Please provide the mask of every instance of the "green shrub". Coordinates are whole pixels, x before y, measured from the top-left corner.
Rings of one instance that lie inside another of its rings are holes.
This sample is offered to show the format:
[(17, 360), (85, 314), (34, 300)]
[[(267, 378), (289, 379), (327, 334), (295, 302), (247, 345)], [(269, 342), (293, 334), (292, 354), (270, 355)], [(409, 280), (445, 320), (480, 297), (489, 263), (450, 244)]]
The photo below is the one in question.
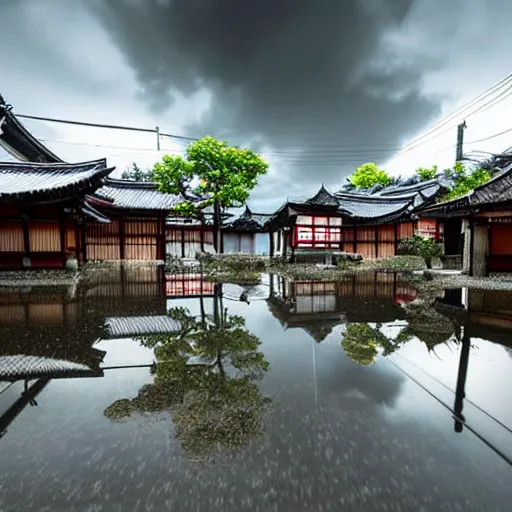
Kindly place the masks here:
[(412, 237), (400, 240), (399, 251), (401, 255), (410, 255), (419, 256), (423, 258), (428, 269), (432, 269), (432, 260), (441, 256), (442, 252), (441, 247), (434, 239), (415, 234)]

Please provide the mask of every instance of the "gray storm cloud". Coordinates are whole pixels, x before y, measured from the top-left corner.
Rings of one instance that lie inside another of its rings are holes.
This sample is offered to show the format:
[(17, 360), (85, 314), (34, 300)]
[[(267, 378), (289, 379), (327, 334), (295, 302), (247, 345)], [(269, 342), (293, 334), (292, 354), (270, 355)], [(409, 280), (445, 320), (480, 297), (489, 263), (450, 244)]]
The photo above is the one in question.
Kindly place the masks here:
[(242, 2), (235, 0), (152, 0), (145, 2), (130, 0), (99, 0), (87, 3), (109, 32), (144, 88), (147, 104), (156, 111), (163, 111), (172, 103), (172, 90), (189, 93), (201, 87), (207, 87), (213, 94), (212, 107), (199, 123), (188, 126), (188, 133), (222, 135), (233, 141), (257, 139), (272, 146), (274, 153), (283, 163), (293, 164), (295, 177), (306, 181), (324, 179), (351, 172), (355, 165), (368, 161), (386, 161), (406, 138), (429, 122), (439, 112), (439, 104), (421, 94), (421, 81), (426, 69), (434, 69), (441, 64), (430, 56), (416, 62), (402, 58), (385, 41), (385, 35), (400, 29), (414, 4), (414, 0), (364, 1), (262, 0), (258, 2)]
[[(433, 122), (444, 105), (464, 94), (477, 94), (508, 71), (510, 40), (507, 17), (512, 5), (505, 0), (262, 0), (258, 1), (213, 0), (0, 0), (0, 45), (5, 48), (0, 69), (0, 89), (20, 112), (122, 124), (155, 123), (174, 133), (196, 136), (208, 134), (225, 138), (231, 143), (249, 144), (269, 156), (272, 168), (251, 196), (259, 204), (280, 201), (284, 196), (313, 193), (321, 181), (333, 187), (363, 162), (372, 161), (383, 164), (392, 159), (398, 147)], [(87, 147), (59, 145), (55, 151), (65, 151), (70, 160), (93, 150)], [(47, 125), (59, 132), (50, 136), (40, 122), (35, 133), (50, 139), (66, 138), (67, 127)], [(104, 132), (89, 130), (87, 142), (106, 144), (106, 157), (114, 152), (103, 139)], [(189, 103), (197, 96), (197, 106)]]

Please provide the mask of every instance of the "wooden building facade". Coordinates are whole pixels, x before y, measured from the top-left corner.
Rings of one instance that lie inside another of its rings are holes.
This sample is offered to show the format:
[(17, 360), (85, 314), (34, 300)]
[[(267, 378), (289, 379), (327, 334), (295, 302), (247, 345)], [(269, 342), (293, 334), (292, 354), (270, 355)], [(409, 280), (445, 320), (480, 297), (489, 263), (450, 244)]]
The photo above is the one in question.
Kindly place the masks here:
[(462, 197), (425, 208), (418, 213), (422, 219), (435, 219), (439, 224), (444, 225), (444, 231), (447, 231), (447, 226), (455, 226), (455, 230), (459, 227), (463, 241), (459, 249), (462, 253), (464, 270), (474, 276), (483, 276), (496, 272), (512, 272), (512, 164), (508, 164), (488, 182), (476, 188), (470, 193)]
[(420, 205), (428, 204), (445, 189), (442, 185), (432, 180), (412, 187), (402, 187), (397, 190), (390, 190), (371, 195), (342, 192), (332, 194), (322, 186), (316, 195), (305, 201), (289, 201), (274, 214), (267, 224), (270, 233), (270, 254), (283, 256), (294, 260), (298, 257), (304, 257), (329, 251), (341, 251), (360, 254), (366, 259), (386, 258), (396, 255), (400, 240), (417, 233), (437, 239), (441, 238), (440, 224), (434, 219), (419, 219), (414, 213)]
[(96, 221), (97, 212), (87, 204), (86, 196), (102, 185), (104, 179), (114, 168), (107, 168), (106, 159), (76, 164), (38, 164), (19, 162), (0, 162), (0, 268), (13, 268), (64, 267), (69, 256), (84, 261), (85, 248), (84, 239), (86, 218)]
[(88, 201), (109, 220), (109, 222), (90, 224), (86, 228), (85, 242), (87, 249), (87, 259), (100, 261), (107, 260), (138, 260), (143, 261), (164, 260), (166, 252), (166, 219), (169, 212), (178, 200), (176, 196), (159, 192), (155, 184), (149, 183), (108, 179), (102, 187), (96, 191), (94, 195), (88, 197)]

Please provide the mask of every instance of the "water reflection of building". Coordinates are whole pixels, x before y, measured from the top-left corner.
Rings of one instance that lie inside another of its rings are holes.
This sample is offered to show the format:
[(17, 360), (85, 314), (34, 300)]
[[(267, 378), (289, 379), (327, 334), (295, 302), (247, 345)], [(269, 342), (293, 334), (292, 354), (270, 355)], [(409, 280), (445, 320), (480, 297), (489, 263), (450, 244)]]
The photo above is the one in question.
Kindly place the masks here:
[(448, 314), (452, 312), (458, 314), (462, 319), (471, 337), (484, 339), (507, 346), (512, 346), (512, 291), (459, 288), (444, 290), (443, 297), (437, 298), (436, 305), (439, 310)]
[(461, 348), (455, 393), (454, 412), (455, 421), (454, 428), (456, 432), (462, 432), (465, 422), (465, 418), (463, 414), (466, 381), (467, 377), (470, 354), (471, 339), (479, 338), (508, 347), (512, 347), (512, 291), (459, 288), (445, 290), (442, 297), (436, 299), (436, 308), (447, 316), (455, 316), (458, 320), (462, 332), (461, 339)]
[(149, 331), (153, 332), (154, 320), (167, 319), (167, 282), (165, 273), (161, 267), (150, 267), (130, 268), (116, 267), (90, 272), (84, 282), (76, 286), (68, 286), (4, 288), (0, 297), (0, 392), (19, 381), (12, 391), (17, 389), (21, 392), (7, 408), (0, 411), (0, 432), (4, 432), (27, 405), (37, 405), (36, 398), (52, 379), (104, 377), (102, 365), (106, 352), (95, 347), (96, 343), (108, 336), (107, 318), (122, 318), (125, 324), (142, 317), (149, 319)]
[(269, 309), (285, 328), (303, 328), (319, 343), (330, 333), (335, 326), (345, 322), (389, 322), (404, 318), (404, 312), (400, 305), (417, 297), (417, 292), (412, 286), (402, 283), (396, 273), (380, 273), (358, 273), (338, 281), (289, 280), (278, 276), (270, 276), (270, 288)]

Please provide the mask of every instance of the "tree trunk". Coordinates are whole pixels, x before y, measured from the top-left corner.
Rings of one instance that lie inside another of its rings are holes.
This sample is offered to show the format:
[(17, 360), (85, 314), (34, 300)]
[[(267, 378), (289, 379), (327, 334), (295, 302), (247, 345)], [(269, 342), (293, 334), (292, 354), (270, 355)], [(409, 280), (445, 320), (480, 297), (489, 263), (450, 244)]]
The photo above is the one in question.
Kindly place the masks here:
[(425, 261), (427, 269), (432, 269), (432, 258), (430, 257), (425, 257)]
[(216, 200), (214, 203), (214, 207), (213, 230), (213, 239), (215, 252), (218, 254), (221, 253), (222, 248), (220, 239), (221, 217), (221, 210), (219, 202)]

